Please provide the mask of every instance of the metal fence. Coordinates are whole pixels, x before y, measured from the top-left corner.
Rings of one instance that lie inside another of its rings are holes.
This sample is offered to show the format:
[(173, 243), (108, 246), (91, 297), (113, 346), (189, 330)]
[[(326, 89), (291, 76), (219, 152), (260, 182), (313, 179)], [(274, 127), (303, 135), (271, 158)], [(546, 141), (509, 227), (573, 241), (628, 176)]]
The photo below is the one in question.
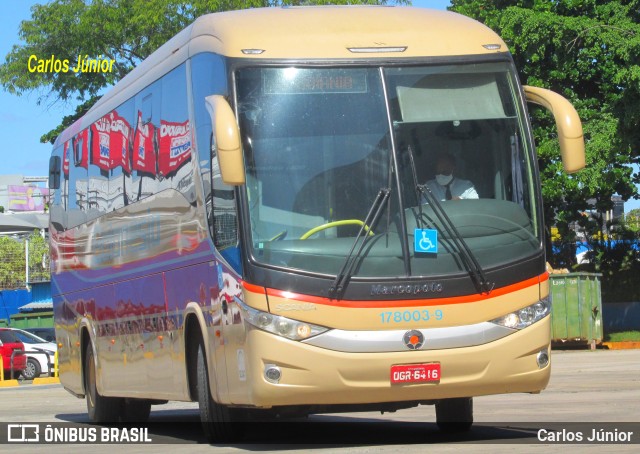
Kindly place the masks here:
[(26, 288), (29, 283), (50, 281), (49, 256), (49, 251), (46, 239), (39, 233), (35, 233), (28, 236), (16, 237), (0, 237), (0, 289), (13, 289)]

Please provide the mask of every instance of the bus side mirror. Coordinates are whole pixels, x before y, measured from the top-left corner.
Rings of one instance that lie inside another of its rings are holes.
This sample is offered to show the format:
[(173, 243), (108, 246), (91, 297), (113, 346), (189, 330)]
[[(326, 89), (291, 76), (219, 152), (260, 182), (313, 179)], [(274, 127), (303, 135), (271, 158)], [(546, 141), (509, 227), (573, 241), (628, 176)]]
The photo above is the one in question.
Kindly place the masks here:
[(578, 171), (585, 167), (585, 150), (582, 126), (579, 116), (572, 104), (562, 96), (552, 91), (538, 87), (528, 86), (523, 86), (527, 101), (544, 107), (552, 113), (555, 119), (561, 152), (563, 167), (567, 173), (573, 173)]
[(60, 171), (61, 165), (61, 158), (58, 156), (51, 156), (49, 163), (49, 178), (48, 185), (50, 189), (60, 189), (61, 169)]
[[(207, 109), (211, 117), (217, 158), (220, 170), (221, 177), (224, 183), (228, 185), (241, 185), (245, 183), (245, 175), (241, 144), (239, 131), (235, 115), (229, 104), (223, 96), (217, 95), (212, 95), (205, 98)], [(211, 151), (213, 159), (213, 148)]]

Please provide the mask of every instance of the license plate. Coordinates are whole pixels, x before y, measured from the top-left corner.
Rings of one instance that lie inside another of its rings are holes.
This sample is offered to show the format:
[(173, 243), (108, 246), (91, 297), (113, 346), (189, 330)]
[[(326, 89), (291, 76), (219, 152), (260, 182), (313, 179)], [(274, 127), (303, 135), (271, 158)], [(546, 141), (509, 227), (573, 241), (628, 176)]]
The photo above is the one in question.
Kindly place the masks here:
[(440, 363), (427, 363), (425, 364), (411, 364), (395, 365), (391, 366), (390, 375), (391, 384), (418, 383), (439, 382), (441, 377), (441, 367)]

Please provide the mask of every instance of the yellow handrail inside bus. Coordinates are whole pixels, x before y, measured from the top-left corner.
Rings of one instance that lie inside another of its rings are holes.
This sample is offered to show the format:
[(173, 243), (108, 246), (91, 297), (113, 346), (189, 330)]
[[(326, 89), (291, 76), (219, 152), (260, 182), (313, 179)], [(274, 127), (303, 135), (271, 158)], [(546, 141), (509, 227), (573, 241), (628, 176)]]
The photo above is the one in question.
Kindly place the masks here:
[(372, 237), (374, 233), (363, 221), (356, 219), (351, 219), (349, 220), (345, 220), (335, 221), (323, 224), (312, 229), (303, 234), (300, 238), (302, 240), (309, 238), (312, 235), (320, 231), (333, 227), (341, 226), (346, 225), (357, 225), (364, 226), (365, 231)]

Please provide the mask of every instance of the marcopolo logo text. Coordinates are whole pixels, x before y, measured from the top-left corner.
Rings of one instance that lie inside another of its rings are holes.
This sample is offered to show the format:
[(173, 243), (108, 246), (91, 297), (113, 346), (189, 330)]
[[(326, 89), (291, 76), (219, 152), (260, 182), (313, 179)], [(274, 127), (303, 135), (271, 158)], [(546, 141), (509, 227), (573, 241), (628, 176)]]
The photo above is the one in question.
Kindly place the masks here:
[(441, 293), (443, 290), (443, 284), (439, 282), (426, 282), (428, 283), (414, 284), (383, 285), (379, 284), (371, 286), (371, 295), (416, 295), (430, 293)]

